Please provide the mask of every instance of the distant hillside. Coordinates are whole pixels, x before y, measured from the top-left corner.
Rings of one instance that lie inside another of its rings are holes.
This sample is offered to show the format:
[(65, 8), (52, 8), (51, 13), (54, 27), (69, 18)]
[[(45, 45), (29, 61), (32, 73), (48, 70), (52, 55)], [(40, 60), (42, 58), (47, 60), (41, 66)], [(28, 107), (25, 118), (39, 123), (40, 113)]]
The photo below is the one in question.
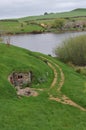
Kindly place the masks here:
[(74, 11), (84, 11), (82, 12), (86, 11), (86, 8), (78, 8), (73, 10)]
[[(6, 34), (19, 34), (32, 33), (34, 34), (46, 32), (53, 32), (70, 31), (83, 31), (81, 30), (85, 31), (86, 29), (86, 9), (75, 9), (73, 10), (68, 12), (56, 13), (49, 13), (45, 12), (44, 15), (34, 16), (30, 16), (22, 18), (14, 19), (8, 19), (0, 20), (0, 26), (1, 34), (5, 33)], [(61, 30), (59, 27), (56, 27), (54, 26), (56, 18), (57, 19), (62, 19), (66, 22), (64, 22), (64, 26)], [(79, 24), (79, 27), (76, 27), (76, 24)]]
[(84, 8), (77, 8), (79, 9), (75, 9), (73, 10), (68, 12), (56, 13), (51, 13), (44, 15), (34, 16), (30, 16), (18, 19), (21, 20), (25, 21), (30, 20), (36, 20), (49, 19), (61, 18), (72, 17), (86, 17), (86, 9)]

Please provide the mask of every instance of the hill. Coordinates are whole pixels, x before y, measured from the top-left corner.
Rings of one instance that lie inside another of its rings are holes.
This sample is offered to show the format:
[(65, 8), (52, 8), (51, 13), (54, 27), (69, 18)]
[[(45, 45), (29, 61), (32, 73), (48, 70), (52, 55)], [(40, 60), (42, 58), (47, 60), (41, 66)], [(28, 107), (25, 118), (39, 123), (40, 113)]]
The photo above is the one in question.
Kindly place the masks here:
[(86, 10), (86, 8), (78, 8), (73, 10), (74, 11), (80, 11), (85, 12)]
[[(3, 35), (10, 34), (8, 35), (19, 34), (32, 33), (34, 34), (46, 32), (54, 32), (58, 33), (59, 31), (61, 34), (62, 30), (63, 32), (68, 31), (85, 31), (86, 29), (86, 9), (76, 9), (69, 12), (55, 13), (48, 13), (43, 15), (37, 16), (32, 16), (16, 19), (10, 19), (0, 20), (0, 35), (5, 34)], [(62, 24), (60, 29), (59, 26), (62, 21), (64, 21), (63, 23), (63, 27)], [(55, 28), (55, 23), (57, 22), (54, 21), (60, 21), (56, 23), (59, 23), (57, 24), (56, 25), (58, 26), (56, 27)]]
[(80, 9), (82, 8), (78, 9), (75, 9), (71, 11), (67, 12), (55, 13), (50, 13), (46, 15), (34, 16), (33, 16), (26, 17), (19, 19), (24, 21), (31, 20), (36, 20), (49, 19), (61, 18), (72, 17), (86, 17), (86, 9), (82, 9), (84, 8)]
[[(5, 44), (0, 44), (0, 129), (3, 130), (41, 130), (51, 130), (49, 129), (56, 130), (77, 130), (75, 129), (81, 130), (85, 130), (86, 126), (86, 77), (81, 75), (77, 73), (71, 68), (52, 57), (47, 56), (40, 53), (32, 52), (18, 47), (12, 46), (13, 45), (8, 46)], [(34, 76), (32, 84), (30, 88), (35, 90), (38, 94), (38, 96), (19, 96), (17, 95), (15, 87), (10, 83), (8, 79), (9, 75), (13, 72), (29, 72), (27, 71), (32, 71)]]

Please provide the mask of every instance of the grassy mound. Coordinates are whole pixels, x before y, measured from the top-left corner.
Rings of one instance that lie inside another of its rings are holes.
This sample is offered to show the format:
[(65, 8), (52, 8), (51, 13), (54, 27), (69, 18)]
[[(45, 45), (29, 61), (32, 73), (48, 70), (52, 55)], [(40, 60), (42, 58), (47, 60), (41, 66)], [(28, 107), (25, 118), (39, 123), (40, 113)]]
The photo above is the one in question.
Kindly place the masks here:
[[(64, 83), (61, 89), (61, 93), (65, 94), (75, 102), (85, 108), (86, 108), (86, 78), (81, 75), (77, 73), (72, 69), (60, 62), (51, 57), (42, 54), (30, 52), (30, 51), (16, 47), (10, 45), (9, 47), (4, 44), (0, 44), (0, 129), (3, 130), (51, 130), (77, 130), (75, 129), (81, 130), (81, 129), (85, 130), (86, 126), (86, 112), (82, 111), (79, 109), (75, 107), (69, 105), (65, 105), (49, 99), (49, 93), (56, 96), (61, 96), (57, 91), (57, 90), (59, 86), (59, 82), (61, 79), (61, 72), (60, 74), (61, 68), (65, 76)], [(42, 88), (45, 90), (43, 91), (39, 91), (39, 96), (35, 97), (26, 97), (18, 98), (16, 94), (16, 92), (13, 86), (9, 83), (8, 78), (9, 74), (16, 70), (17, 71), (23, 71), (32, 70), (34, 74), (35, 78), (34, 82), (32, 86), (32, 87), (37, 88)], [(52, 88), (50, 89), (51, 84), (55, 75), (53, 73), (57, 72), (58, 79)], [(44, 77), (45, 75), (47, 79), (45, 82), (39, 83), (38, 79), (41, 77)], [(46, 57), (52, 67), (51, 67), (47, 64), (44, 61)], [(46, 71), (47, 73), (48, 71), (48, 76), (46, 76)], [(60, 66), (60, 70), (58, 66)]]
[[(41, 78), (46, 78), (45, 82), (41, 85), (37, 87), (41, 88), (44, 86), (44, 88), (46, 83), (46, 85), (50, 84), (51, 80), (50, 79), (52, 76), (52, 72), (50, 68), (45, 64), (47, 63), (45, 63), (36, 57), (32, 53), (32, 52), (22, 49), (12, 46), (9, 46), (9, 47), (5, 44), (0, 44), (0, 69), (1, 79), (2, 79), (0, 83), (1, 88), (0, 89), (2, 89), (2, 94), (1, 92), (0, 97), (2, 97), (3, 99), (3, 95), (4, 93), (4, 99), (6, 96), (6, 98), (11, 96), (14, 97), (15, 93), (14, 89), (10, 84), (8, 81), (8, 77), (12, 72), (17, 71), (21, 71), (19, 72), (25, 71), (29, 71), (31, 70), (33, 72), (34, 76), (34, 82), (32, 87), (35, 87), (33, 86), (39, 84), (40, 77)], [(47, 76), (47, 72), (48, 74), (50, 77)], [(40, 67), (41, 69), (41, 70), (39, 69)], [(5, 82), (2, 82), (3, 81)]]

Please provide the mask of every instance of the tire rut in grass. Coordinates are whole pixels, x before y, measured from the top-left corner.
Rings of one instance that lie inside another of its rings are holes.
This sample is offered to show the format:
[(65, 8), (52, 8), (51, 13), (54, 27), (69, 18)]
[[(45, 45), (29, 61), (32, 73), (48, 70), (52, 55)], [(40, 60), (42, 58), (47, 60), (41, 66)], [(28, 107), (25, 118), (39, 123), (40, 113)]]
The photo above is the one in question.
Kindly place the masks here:
[[(58, 77), (58, 73), (55, 67), (55, 66), (59, 69), (61, 77), (59, 84), (58, 83), (57, 93), (61, 92), (61, 89), (64, 83), (65, 77), (61, 67), (55, 63), (52, 64), (52, 61), (51, 61), (44, 57), (41, 57), (47, 60), (48, 62), (48, 66), (52, 69), (54, 74), (54, 78), (51, 84), (50, 89), (53, 88), (53, 90), (56, 85)], [(70, 105), (79, 109), (83, 111), (86, 111), (86, 109), (79, 105), (73, 101), (68, 97), (66, 95), (62, 94), (61, 95), (60, 97), (54, 97), (53, 95), (49, 94), (50, 97), (48, 98), (51, 100), (53, 100), (61, 103), (64, 104)]]

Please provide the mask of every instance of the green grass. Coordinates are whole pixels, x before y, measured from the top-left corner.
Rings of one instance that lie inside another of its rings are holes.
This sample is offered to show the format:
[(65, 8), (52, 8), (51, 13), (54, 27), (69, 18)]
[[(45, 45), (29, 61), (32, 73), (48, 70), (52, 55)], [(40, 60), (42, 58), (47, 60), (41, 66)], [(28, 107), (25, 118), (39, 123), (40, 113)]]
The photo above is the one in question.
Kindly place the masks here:
[[(48, 90), (53, 79), (53, 72), (51, 68), (38, 57), (41, 56), (48, 58), (54, 66), (54, 63), (59, 65), (62, 69), (64, 73), (65, 77), (65, 81), (61, 91), (78, 104), (86, 108), (86, 81), (86, 77), (81, 75), (77, 73), (71, 68), (57, 60), (51, 57), (38, 53), (34, 53), (30, 51), (13, 46), (9, 46), (9, 47), (4, 44), (0, 44), (0, 130), (85, 130), (86, 128), (86, 112), (84, 112), (72, 106), (62, 104), (55, 101), (53, 101), (49, 100), (48, 92), (51, 90)], [(18, 98), (16, 94), (16, 92), (13, 86), (9, 83), (8, 78), (9, 74), (13, 72), (14, 71), (26, 71), (28, 70), (32, 70), (35, 76), (35, 80), (32, 87), (39, 88), (47, 88), (46, 91), (40, 92), (39, 91), (39, 96), (35, 97), (26, 97)], [(42, 83), (37, 86), (38, 78), (43, 75), (46, 75), (46, 72), (50, 73), (49, 74), (47, 78), (47, 82)], [(60, 80), (60, 73), (57, 67), (56, 68), (56, 69), (58, 73), (58, 81)], [(57, 83), (55, 87), (55, 88), (58, 87), (58, 82)], [(52, 89), (51, 92), (53, 91)]]
[[(59, 65), (62, 69), (64, 73), (65, 79), (64, 85), (63, 86), (61, 90), (61, 92), (67, 95), (67, 96), (78, 104), (79, 104), (84, 107), (86, 107), (86, 99), (85, 101), (86, 95), (86, 80), (85, 82), (86, 77), (85, 76), (75, 72), (74, 69), (66, 65), (65, 65), (59, 61), (54, 59), (55, 58), (51, 58), (49, 56), (49, 59), (51, 59), (53, 63), (55, 63)], [(59, 70), (57, 68), (58, 74), (58, 80), (61, 80), (59, 79), (60, 75)], [(58, 88), (58, 82), (55, 87)], [(56, 88), (55, 91), (53, 90), (55, 93), (56, 95)]]
[[(2, 89), (2, 94), (0, 94), (0, 97), (3, 98), (3, 94), (4, 94), (4, 98), (7, 97), (5, 98), (12, 96), (14, 97), (15, 93), (14, 89), (10, 84), (7, 79), (8, 79), (8, 75), (14, 71), (27, 71), (32, 70), (34, 74), (35, 78), (34, 81), (36, 86), (38, 83), (38, 78), (42, 77), (44, 74), (46, 77), (48, 82), (47, 81), (47, 85), (49, 82), (49, 85), (51, 81), (50, 79), (48, 80), (48, 78), (52, 77), (52, 73), (51, 69), (49, 69), (48, 65), (47, 67), (45, 63), (31, 55), (31, 52), (28, 51), (23, 49), (19, 49), (15, 47), (11, 46), (9, 47), (5, 45), (7, 44), (0, 44), (0, 68), (1, 68), (0, 70), (1, 78), (4, 82), (6, 84), (3, 84), (2, 80), (0, 83), (1, 88), (0, 89)], [(45, 86), (46, 82), (44, 84), (39, 86), (39, 88)], [(46, 76), (46, 72), (48, 72), (50, 76), (51, 77)], [(5, 91), (7, 92), (6, 93), (9, 93), (7, 94), (5, 94)], [(41, 71), (38, 69), (41, 68)], [(6, 90), (5, 89), (4, 91), (5, 86), (6, 88)], [(5, 70), (5, 75), (4, 73)], [(17, 51), (18, 49), (18, 53)], [(12, 90), (12, 94), (11, 92)]]
[[(15, 34), (30, 33), (41, 33), (45, 31), (54, 32), (59, 32), (58, 30), (54, 28), (54, 29), (51, 28), (53, 23), (54, 23), (55, 20), (60, 18), (61, 20), (61, 18), (64, 19), (66, 24), (70, 22), (76, 21), (74, 22), (77, 23), (82, 21), (82, 23), (85, 23), (86, 19), (86, 9), (78, 9), (71, 11), (67, 12), (57, 13), (51, 13), (46, 15), (34, 16), (30, 16), (22, 18), (14, 19), (0, 20), (0, 34)], [(70, 26), (69, 31), (77, 31), (76, 27), (75, 30), (74, 28), (72, 29)], [(42, 24), (42, 23), (46, 25), (48, 26), (44, 28), (39, 24)], [(84, 27), (84, 30), (86, 30), (86, 27)], [(83, 28), (79, 30), (80, 31), (82, 31)], [(66, 31), (65, 29), (64, 31)]]
[(52, 19), (59, 18), (63, 18), (70, 17), (68, 18), (74, 17), (78, 17), (82, 16), (82, 17), (86, 16), (86, 9), (75, 9), (75, 10), (67, 12), (57, 13), (51, 13), (46, 15), (34, 16), (32, 16), (26, 17), (19, 19), (24, 21), (31, 20), (36, 20), (41, 19), (39, 20), (48, 19)]
[(22, 23), (17, 21), (18, 22), (8, 21), (3, 20), (5, 21), (0, 21), (0, 33), (2, 34), (11, 33), (9, 34), (13, 33), (11, 34), (22, 33), (28, 33), (37, 32), (41, 32), (45, 29), (44, 28), (38, 25), (34, 24), (33, 25), (29, 24), (28, 25), (25, 23), (23, 23), (23, 28), (21, 25)]

